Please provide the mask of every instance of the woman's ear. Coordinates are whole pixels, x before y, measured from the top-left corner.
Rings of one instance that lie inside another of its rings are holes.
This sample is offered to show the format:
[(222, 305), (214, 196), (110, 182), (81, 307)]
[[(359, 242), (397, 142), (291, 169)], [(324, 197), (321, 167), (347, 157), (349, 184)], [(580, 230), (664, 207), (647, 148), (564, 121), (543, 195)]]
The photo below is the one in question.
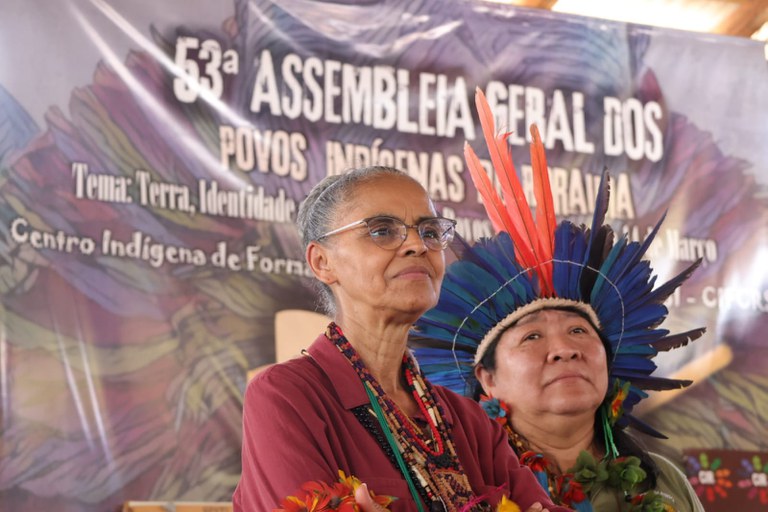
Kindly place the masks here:
[(493, 389), (495, 389), (495, 383), (494, 374), (490, 371), (480, 364), (475, 367), (474, 372), (475, 376), (483, 389), (484, 393), (489, 396), (493, 396)]
[(305, 258), (310, 268), (317, 279), (327, 285), (336, 282), (336, 278), (332, 268), (328, 253), (327, 248), (315, 242), (310, 242), (305, 253)]

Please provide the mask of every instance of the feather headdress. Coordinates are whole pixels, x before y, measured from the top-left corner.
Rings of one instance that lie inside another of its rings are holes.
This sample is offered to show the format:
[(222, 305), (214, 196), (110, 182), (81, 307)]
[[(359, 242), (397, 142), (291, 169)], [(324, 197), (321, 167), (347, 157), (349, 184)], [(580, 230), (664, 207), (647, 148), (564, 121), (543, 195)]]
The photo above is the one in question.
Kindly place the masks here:
[(665, 390), (688, 386), (692, 382), (651, 376), (657, 367), (652, 359), (659, 352), (683, 346), (703, 335), (703, 327), (675, 335), (658, 327), (669, 313), (664, 301), (688, 278), (700, 262), (696, 262), (667, 282), (654, 288), (656, 277), (649, 263), (643, 259), (659, 228), (663, 217), (642, 243), (630, 241), (624, 235), (615, 241), (613, 228), (604, 222), (609, 200), (609, 176), (603, 171), (591, 226), (578, 226), (568, 221), (556, 223), (543, 143), (534, 124), (531, 129), (531, 156), (536, 204), (535, 222), (512, 162), (505, 134), (496, 135), (491, 109), (479, 88), (475, 98), (483, 133), (503, 195), (499, 196), (472, 148), (465, 143), (465, 156), (471, 175), (497, 234), (472, 246), (459, 239), (463, 246), (459, 259), (447, 268), (438, 304), (417, 322), (412, 333), (414, 339), (428, 341), (414, 351), (422, 369), (432, 382), (446, 386), (461, 394), (471, 395), (475, 367), (493, 340), (522, 317), (540, 309), (564, 307), (576, 308), (588, 316), (608, 345), (611, 357), (608, 369), (612, 387), (624, 390), (623, 415), (616, 421), (619, 427), (631, 425), (648, 434), (663, 437), (660, 433), (631, 415), (632, 407), (647, 396), (646, 390)]

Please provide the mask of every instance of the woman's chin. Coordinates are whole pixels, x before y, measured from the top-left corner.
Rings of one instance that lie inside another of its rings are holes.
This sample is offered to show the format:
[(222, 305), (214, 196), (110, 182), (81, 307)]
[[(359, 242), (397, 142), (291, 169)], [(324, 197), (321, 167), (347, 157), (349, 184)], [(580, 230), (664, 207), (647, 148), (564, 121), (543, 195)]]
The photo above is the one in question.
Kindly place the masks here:
[(439, 296), (432, 287), (415, 291), (406, 291), (399, 296), (398, 300), (402, 308), (407, 310), (416, 312), (420, 316), (432, 308), (437, 304)]
[(571, 417), (583, 416), (588, 419), (594, 417), (595, 414), (599, 406), (591, 402), (570, 399), (572, 400), (567, 400), (559, 401), (550, 405), (549, 410), (552, 414)]
[(401, 315), (406, 318), (404, 320), (410, 323), (415, 323), (420, 317), (434, 306), (437, 301), (433, 302), (421, 300), (422, 301), (404, 302), (400, 302), (396, 308)]

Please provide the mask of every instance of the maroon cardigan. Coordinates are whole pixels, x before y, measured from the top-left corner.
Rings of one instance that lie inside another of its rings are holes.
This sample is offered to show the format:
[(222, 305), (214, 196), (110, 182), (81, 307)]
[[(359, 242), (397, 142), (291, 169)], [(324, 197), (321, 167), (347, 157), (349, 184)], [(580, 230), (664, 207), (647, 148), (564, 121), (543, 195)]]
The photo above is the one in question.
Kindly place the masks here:
[[(365, 429), (350, 410), (368, 403), (368, 397), (354, 369), (329, 339), (321, 334), (308, 350), (309, 354), (265, 369), (250, 382), (245, 393), (243, 422), (242, 475), (233, 497), (235, 512), (271, 512), (286, 496), (298, 494), (300, 485), (308, 480), (318, 480), (330, 483), (338, 481), (338, 469), (357, 477), (373, 492), (398, 497), (390, 506), (392, 512), (417, 511), (403, 475), (394, 467), (372, 435)], [(434, 386), (436, 397), (443, 409), (459, 457), (475, 494), (488, 497), (493, 504), (501, 497), (498, 489), (501, 485), (524, 512), (536, 500), (553, 512), (568, 510), (553, 505), (528, 468), (520, 465), (501, 427), (490, 420), (477, 403), (439, 386)]]

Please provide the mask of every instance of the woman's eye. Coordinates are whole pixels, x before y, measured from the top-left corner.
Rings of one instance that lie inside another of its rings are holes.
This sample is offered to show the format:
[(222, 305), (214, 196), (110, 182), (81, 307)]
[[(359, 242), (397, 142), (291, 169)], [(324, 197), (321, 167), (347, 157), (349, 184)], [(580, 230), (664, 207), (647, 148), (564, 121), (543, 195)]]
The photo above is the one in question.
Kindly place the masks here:
[(430, 222), (425, 222), (420, 225), (420, 234), (423, 239), (440, 239), (445, 231), (438, 222), (434, 221)]
[(573, 333), (582, 334), (587, 333), (587, 331), (585, 328), (581, 327), (574, 327), (572, 330)]
[(422, 231), (422, 238), (427, 239), (438, 239), (440, 238), (440, 234), (436, 229), (432, 229), (428, 228)]
[(383, 236), (388, 236), (391, 230), (389, 228), (385, 227), (375, 227), (377, 228), (372, 228), (370, 231), (372, 236), (380, 237)]
[(540, 334), (538, 333), (531, 333), (525, 336), (524, 335), (523, 341), (529, 341), (536, 340), (540, 338)]
[(378, 223), (370, 226), (369, 229), (371, 236), (376, 237), (389, 237), (394, 235), (395, 231), (394, 224), (390, 223)]

